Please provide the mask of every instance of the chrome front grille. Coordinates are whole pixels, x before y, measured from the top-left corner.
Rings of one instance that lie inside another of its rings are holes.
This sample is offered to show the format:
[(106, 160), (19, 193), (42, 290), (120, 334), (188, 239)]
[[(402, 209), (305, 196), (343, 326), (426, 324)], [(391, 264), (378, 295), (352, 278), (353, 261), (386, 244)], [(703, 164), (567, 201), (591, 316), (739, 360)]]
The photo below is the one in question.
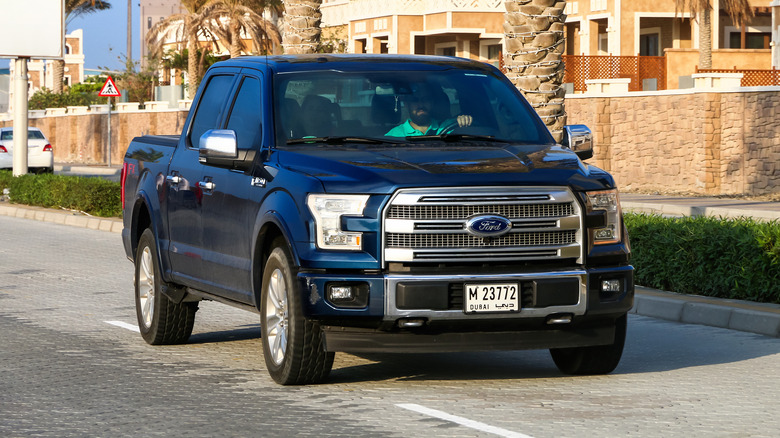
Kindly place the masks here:
[(419, 219), (423, 220), (446, 219), (465, 219), (478, 214), (495, 214), (510, 218), (541, 218), (567, 216), (574, 214), (573, 206), (569, 203), (536, 204), (496, 204), (474, 205), (417, 205), (413, 206), (399, 205), (391, 206), (387, 214), (388, 219)]
[[(427, 262), (541, 260), (549, 260), (569, 258), (581, 261), (583, 236), (580, 206), (571, 191), (564, 187), (476, 187), (463, 188), (402, 189), (395, 194), (383, 214), (383, 250), (384, 262)], [(511, 229), (506, 234), (486, 237), (469, 232), (466, 225), (469, 220), (480, 215), (497, 215), (511, 222)]]
[(386, 248), (472, 248), (518, 246), (539, 246), (566, 245), (576, 243), (576, 231), (571, 230), (543, 232), (519, 232), (506, 234), (496, 238), (488, 239), (463, 233), (455, 234), (433, 234), (429, 233), (419, 234), (387, 233), (386, 238)]

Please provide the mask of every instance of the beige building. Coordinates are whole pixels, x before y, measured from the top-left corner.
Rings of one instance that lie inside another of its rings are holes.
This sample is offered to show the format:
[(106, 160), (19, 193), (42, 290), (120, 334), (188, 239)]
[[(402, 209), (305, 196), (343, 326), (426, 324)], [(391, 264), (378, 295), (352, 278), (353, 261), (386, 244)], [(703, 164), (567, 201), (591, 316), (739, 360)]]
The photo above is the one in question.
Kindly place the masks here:
[(478, 59), (487, 62), (498, 63), (503, 40), (504, 0), (397, 0), (393, 1), (371, 0), (322, 0), (323, 27), (344, 27), (340, 34), (347, 39), (348, 52), (360, 53), (434, 54)]
[(140, 0), (140, 39), (141, 61), (142, 65), (146, 65), (146, 58), (148, 54), (148, 48), (146, 44), (146, 36), (148, 32), (154, 24), (172, 15), (184, 12), (180, 0)]
[[(330, 28), (326, 35), (346, 39), (348, 51), (356, 53), (402, 53), (452, 55), (498, 64), (503, 45), (504, 0), (322, 0), (323, 25)], [(579, 0), (566, 2), (566, 55), (666, 56), (668, 88), (677, 88), (677, 77), (694, 73), (698, 62), (699, 26), (687, 11), (675, 11), (675, 0)], [(744, 28), (736, 26), (722, 9), (712, 17), (713, 68), (771, 69), (772, 23), (772, 0), (749, 0), (755, 15)], [(714, 7), (719, 9), (721, 0), (713, 0)]]
[[(698, 49), (699, 26), (696, 20), (691, 20), (689, 12), (684, 10), (675, 11), (675, 0), (580, 0), (567, 2), (567, 55), (626, 55), (663, 56), (666, 49)], [(772, 36), (770, 0), (749, 0), (753, 8), (754, 16), (745, 28), (736, 26), (723, 9), (712, 15), (712, 50), (727, 49), (752, 49), (769, 50)], [(713, 0), (714, 7), (719, 9), (720, 0)]]

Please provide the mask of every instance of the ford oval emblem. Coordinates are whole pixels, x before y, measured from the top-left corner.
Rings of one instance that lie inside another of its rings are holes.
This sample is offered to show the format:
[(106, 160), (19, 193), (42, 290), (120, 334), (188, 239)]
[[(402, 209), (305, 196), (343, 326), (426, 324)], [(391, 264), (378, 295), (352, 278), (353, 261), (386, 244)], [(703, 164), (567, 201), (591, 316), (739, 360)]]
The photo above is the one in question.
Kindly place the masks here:
[(495, 215), (483, 215), (473, 217), (466, 222), (465, 229), (471, 234), (482, 237), (495, 237), (500, 236), (510, 231), (512, 224), (510, 220), (504, 217)]

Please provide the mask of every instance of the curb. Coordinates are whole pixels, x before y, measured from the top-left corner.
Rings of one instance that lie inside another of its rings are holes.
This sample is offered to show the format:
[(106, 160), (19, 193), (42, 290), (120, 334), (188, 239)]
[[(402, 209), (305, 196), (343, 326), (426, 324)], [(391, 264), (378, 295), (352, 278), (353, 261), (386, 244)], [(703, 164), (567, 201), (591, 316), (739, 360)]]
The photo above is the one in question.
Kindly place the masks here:
[[(653, 289), (637, 285), (634, 304), (629, 313), (683, 323), (711, 326), (775, 337), (780, 337), (780, 305), (714, 298), (694, 295), (687, 295)], [(123, 223), (121, 219), (92, 217), (81, 213), (26, 206), (17, 206), (0, 203), (0, 215), (54, 223), (116, 233), (122, 233)]]
[(663, 291), (640, 286), (636, 286), (635, 303), (630, 313), (684, 323), (711, 326), (775, 337), (780, 337), (780, 305), (716, 298), (694, 295), (686, 295)]
[(122, 233), (123, 225), (122, 219), (93, 217), (84, 213), (27, 206), (21, 206), (9, 205), (4, 202), (0, 204), (0, 215), (35, 220), (71, 226), (91, 229), (116, 233)]

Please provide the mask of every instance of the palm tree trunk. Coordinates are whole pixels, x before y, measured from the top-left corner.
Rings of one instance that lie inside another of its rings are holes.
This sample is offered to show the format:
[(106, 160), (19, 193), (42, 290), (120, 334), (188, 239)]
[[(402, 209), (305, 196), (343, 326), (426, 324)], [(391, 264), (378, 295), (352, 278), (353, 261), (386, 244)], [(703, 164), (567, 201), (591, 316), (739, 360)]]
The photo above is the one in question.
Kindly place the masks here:
[(198, 60), (197, 49), (197, 40), (194, 38), (190, 38), (188, 42), (187, 77), (188, 75), (187, 95), (189, 100), (193, 100), (199, 84)]
[(323, 0), (284, 0), (284, 6), (285, 10), (284, 17), (284, 28), (282, 42), (285, 54), (293, 54), (316, 53), (320, 43), (321, 28), (320, 27), (321, 17), (320, 6)]
[(230, 23), (230, 30), (231, 40), (229, 46), (229, 52), (231, 58), (235, 58), (241, 55), (241, 48), (242, 44), (241, 35), (241, 30), (239, 26), (234, 23)]
[(711, 16), (712, 10), (710, 7), (709, 9), (705, 9), (700, 12), (701, 19), (699, 33), (699, 68), (706, 69), (712, 69), (712, 33)]
[(504, 64), (507, 70), (507, 76), (532, 105), (550, 130), (556, 141), (561, 141), (563, 130), (566, 120), (564, 105), (565, 90), (562, 86), (564, 71), (562, 56), (565, 47), (564, 42), (565, 2), (546, 0), (505, 0), (506, 10), (504, 28), (505, 33)]
[(65, 60), (54, 60), (52, 64), (53, 68), (52, 75), (52, 89), (53, 93), (59, 94), (63, 92), (64, 70), (65, 64)]

